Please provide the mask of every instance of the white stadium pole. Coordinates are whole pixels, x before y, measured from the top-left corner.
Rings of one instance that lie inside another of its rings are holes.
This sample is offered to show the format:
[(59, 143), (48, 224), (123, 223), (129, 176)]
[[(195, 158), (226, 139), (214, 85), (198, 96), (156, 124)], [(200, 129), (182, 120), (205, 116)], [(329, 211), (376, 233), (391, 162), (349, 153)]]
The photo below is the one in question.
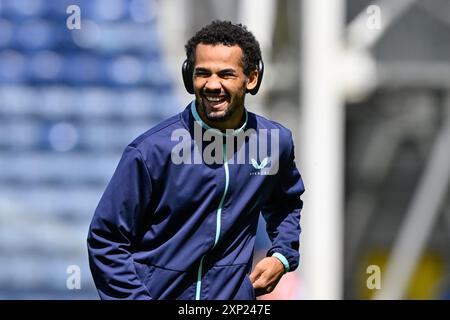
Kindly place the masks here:
[[(275, 26), (276, 10), (277, 5), (275, 0), (240, 0), (238, 4), (238, 21), (247, 26), (249, 30), (253, 33), (260, 44), (263, 60), (265, 64), (265, 69), (269, 70), (271, 66), (272, 44), (273, 35)], [(248, 94), (246, 97), (246, 105), (251, 107), (252, 111), (264, 116), (268, 116), (265, 104), (268, 91), (263, 88), (267, 85), (267, 78), (263, 81), (261, 90), (254, 96)], [(256, 9), (257, 14), (254, 13)]]
[(404, 299), (409, 283), (433, 230), (433, 226), (437, 219), (445, 199), (450, 183), (450, 107), (450, 100), (447, 96), (447, 114), (444, 120), (443, 126), (438, 134), (425, 167), (424, 173), (420, 179), (416, 190), (411, 199), (412, 199), (396, 240), (391, 251), (385, 273), (382, 275), (382, 289), (375, 294), (375, 299), (388, 300)]
[(306, 188), (301, 224), (302, 225), (300, 275), (303, 292), (302, 296), (307, 299), (343, 299), (343, 205), (344, 185), (343, 181), (345, 112), (342, 91), (342, 81), (339, 74), (340, 60), (342, 56), (341, 50), (342, 36), (344, 29), (344, 0), (303, 0), (301, 11), (302, 30), (301, 39), (302, 43), (301, 94), (300, 148), (299, 152), (302, 165), (302, 174)]

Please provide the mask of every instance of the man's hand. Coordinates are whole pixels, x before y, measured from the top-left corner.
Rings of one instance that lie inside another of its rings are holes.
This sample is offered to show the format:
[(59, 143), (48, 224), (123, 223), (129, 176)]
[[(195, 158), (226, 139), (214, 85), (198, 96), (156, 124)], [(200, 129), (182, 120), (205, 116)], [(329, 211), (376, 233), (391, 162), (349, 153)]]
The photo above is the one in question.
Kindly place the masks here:
[(256, 296), (267, 294), (273, 291), (284, 273), (284, 266), (280, 260), (275, 257), (266, 257), (257, 264), (254, 269), (250, 275), (250, 279), (254, 287)]

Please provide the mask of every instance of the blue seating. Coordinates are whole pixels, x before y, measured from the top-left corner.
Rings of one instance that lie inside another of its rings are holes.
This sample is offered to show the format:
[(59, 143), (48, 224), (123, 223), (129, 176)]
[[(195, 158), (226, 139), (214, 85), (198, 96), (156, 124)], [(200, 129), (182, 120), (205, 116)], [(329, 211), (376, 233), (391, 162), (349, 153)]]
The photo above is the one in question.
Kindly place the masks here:
[[(174, 95), (173, 83), (163, 59), (156, 24), (157, 15), (150, 0), (15, 0), (1, 2), (0, 10), (0, 240), (3, 244), (2, 254), (5, 262), (0, 264), (0, 298), (36, 299), (91, 299), (97, 297), (88, 270), (85, 241), (90, 220), (97, 204), (127, 144), (161, 120), (179, 111), (181, 106)], [(66, 287), (66, 267), (73, 264), (80, 265), (82, 273), (82, 290), (69, 291)], [(77, 5), (81, 8), (82, 30), (67, 30), (66, 25), (68, 5)]]

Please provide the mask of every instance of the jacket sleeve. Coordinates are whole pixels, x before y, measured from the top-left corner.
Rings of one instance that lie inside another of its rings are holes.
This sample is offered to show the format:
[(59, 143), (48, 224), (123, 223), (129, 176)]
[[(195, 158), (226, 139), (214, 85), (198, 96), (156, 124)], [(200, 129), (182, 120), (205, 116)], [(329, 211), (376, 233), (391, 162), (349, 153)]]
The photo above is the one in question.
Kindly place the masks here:
[(294, 160), (294, 148), (291, 134), (289, 138), (290, 143), (288, 155), (285, 161), (280, 160), (280, 167), (278, 181), (269, 200), (263, 207), (262, 214), (266, 222), (266, 227), (268, 235), (272, 243), (272, 246), (267, 253), (267, 256), (273, 256), (279, 259), (285, 267), (286, 272), (295, 270), (298, 266), (299, 262), (299, 239), (301, 230), (300, 225), (300, 213), (304, 202), (299, 198), (305, 190), (303, 182), (300, 174), (296, 167)]
[(137, 275), (132, 255), (133, 239), (136, 233), (136, 223), (148, 209), (152, 190), (150, 175), (139, 150), (129, 145), (124, 152), (116, 170), (103, 195), (96, 209), (90, 226), (87, 240), (90, 268), (96, 286), (101, 299), (151, 299), (150, 294)]

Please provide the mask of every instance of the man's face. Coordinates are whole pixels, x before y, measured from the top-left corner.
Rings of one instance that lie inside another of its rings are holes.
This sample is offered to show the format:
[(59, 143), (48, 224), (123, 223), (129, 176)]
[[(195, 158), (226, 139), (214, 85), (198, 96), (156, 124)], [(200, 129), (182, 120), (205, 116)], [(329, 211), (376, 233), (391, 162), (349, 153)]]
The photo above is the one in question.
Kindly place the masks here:
[(219, 45), (208, 45), (200, 43), (196, 48), (196, 52), (193, 81), (195, 92), (197, 102), (200, 108), (200, 112), (211, 122), (221, 122), (229, 120), (235, 114), (236, 110), (243, 108), (244, 104), (246, 90), (254, 88), (256, 85), (257, 72), (252, 73), (248, 78), (244, 73), (242, 62), (243, 55), (242, 50), (238, 45), (231, 46)]

